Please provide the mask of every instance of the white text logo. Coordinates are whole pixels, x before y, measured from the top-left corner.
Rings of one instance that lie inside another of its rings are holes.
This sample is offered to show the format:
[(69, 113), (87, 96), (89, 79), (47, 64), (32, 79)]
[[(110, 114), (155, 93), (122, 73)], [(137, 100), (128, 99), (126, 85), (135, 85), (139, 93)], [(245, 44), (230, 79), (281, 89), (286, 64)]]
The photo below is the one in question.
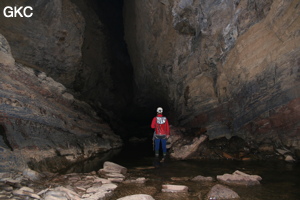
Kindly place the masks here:
[(14, 6), (15, 7), (7, 6), (6, 6), (3, 11), (4, 16), (8, 18), (15, 17), (25, 17), (29, 18), (33, 15), (32, 10), (33, 12), (33, 8), (31, 6), (27, 6), (23, 8), (23, 6), (18, 7)]

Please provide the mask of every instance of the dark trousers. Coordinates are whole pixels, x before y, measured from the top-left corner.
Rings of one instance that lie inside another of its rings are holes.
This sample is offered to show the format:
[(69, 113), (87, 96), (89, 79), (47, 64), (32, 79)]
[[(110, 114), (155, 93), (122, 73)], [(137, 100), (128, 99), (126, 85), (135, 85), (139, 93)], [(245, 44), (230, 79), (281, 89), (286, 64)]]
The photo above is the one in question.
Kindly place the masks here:
[(166, 145), (167, 141), (167, 140), (166, 138), (162, 139), (156, 138), (154, 139), (155, 149), (155, 153), (158, 153), (159, 152), (160, 144), (161, 142), (163, 154), (165, 155), (167, 151)]

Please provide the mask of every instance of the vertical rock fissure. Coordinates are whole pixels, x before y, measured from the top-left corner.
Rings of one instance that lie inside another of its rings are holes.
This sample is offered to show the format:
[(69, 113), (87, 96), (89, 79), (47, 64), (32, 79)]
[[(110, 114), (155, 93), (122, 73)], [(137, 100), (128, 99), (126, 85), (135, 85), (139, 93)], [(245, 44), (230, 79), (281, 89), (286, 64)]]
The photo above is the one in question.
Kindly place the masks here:
[(3, 141), (12, 152), (13, 150), (12, 146), (11, 146), (6, 134), (6, 132), (4, 126), (0, 124), (0, 136), (2, 137)]

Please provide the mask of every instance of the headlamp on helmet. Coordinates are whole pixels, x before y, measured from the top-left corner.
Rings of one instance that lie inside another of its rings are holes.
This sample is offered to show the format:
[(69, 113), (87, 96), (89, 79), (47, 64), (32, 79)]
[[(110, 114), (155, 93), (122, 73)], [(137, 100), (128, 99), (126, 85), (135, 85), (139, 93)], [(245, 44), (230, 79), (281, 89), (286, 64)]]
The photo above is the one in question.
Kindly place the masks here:
[(162, 113), (163, 112), (163, 108), (162, 107), (158, 107), (157, 109), (157, 113)]

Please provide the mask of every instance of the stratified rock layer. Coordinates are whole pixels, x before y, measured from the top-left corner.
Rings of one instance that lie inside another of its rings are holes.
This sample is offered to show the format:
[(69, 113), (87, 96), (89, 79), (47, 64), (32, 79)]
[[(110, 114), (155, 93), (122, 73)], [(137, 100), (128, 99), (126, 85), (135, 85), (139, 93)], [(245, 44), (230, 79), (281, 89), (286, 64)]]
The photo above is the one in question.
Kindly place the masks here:
[(20, 63), (26, 64), (31, 67), (45, 72), (56, 80), (68, 86), (74, 81), (81, 59), (82, 54), (81, 49), (85, 24), (85, 21), (78, 9), (70, 0), (62, 0), (46, 1), (40, 0), (30, 1), (4, 0), (0, 2), (0, 7), (2, 11), (7, 6), (16, 6), (20, 7), (31, 6), (33, 15), (29, 18), (16, 16), (16, 17), (6, 18), (2, 13), (0, 16), (1, 23), (0, 32), (9, 41), (14, 58)]
[(224, 137), (229, 138), (236, 135), (248, 140), (263, 141), (280, 145), (285, 145), (294, 150), (300, 149), (299, 125), (300, 89), (299, 69), (300, 55), (300, 36), (299, 32), (300, 16), (299, 0), (235, 1), (204, 1), (177, 0), (151, 1), (144, 2), (137, 0), (128, 0), (125, 4), (124, 12), (125, 30), (125, 37), (135, 70), (135, 80), (138, 86), (137, 104), (167, 105), (175, 111), (175, 119), (180, 125), (191, 128), (202, 128), (207, 130), (206, 134), (212, 139)]
[[(0, 149), (1, 159), (0, 170), (19, 169), (25, 168), (28, 162), (38, 162), (47, 159), (54, 159), (58, 170), (68, 165), (81, 159), (85, 159), (90, 157), (96, 153), (104, 152), (122, 146), (121, 139), (113, 133), (109, 126), (97, 117), (95, 113), (88, 104), (77, 100), (70, 94), (66, 92), (66, 88), (61, 84), (55, 81), (44, 73), (21, 65), (12, 63), (8, 65), (4, 65), (1, 60), (0, 65), (1, 72), (0, 77), (0, 136)], [(4, 37), (0, 35), (1, 46), (1, 54), (5, 54), (9, 61), (13, 59), (9, 51), (9, 46)], [(2, 51), (4, 49), (8, 49), (8, 51)]]

